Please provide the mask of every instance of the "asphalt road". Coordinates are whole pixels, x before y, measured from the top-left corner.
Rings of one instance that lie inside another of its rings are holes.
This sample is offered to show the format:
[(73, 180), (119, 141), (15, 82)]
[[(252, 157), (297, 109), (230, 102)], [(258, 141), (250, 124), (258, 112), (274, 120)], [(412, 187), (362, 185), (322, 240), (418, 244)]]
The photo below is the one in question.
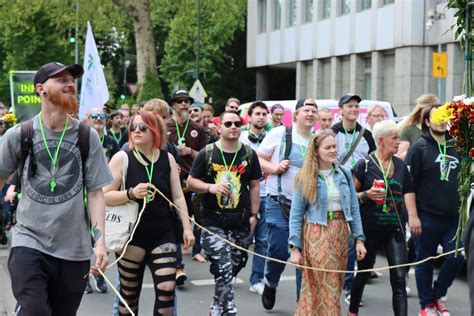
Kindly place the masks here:
[[(292, 315), (296, 304), (294, 269), (287, 267), (277, 292), (277, 300), (273, 311), (266, 311), (262, 308), (260, 295), (249, 292), (248, 280), (250, 271), (250, 259), (249, 266), (241, 272), (235, 290), (236, 302), (240, 315)], [(178, 302), (178, 315), (208, 315), (214, 288), (211, 274), (209, 272), (209, 264), (193, 262), (189, 255), (184, 257), (188, 274), (188, 280), (185, 286), (177, 290)], [(391, 290), (389, 281), (388, 272), (383, 272), (383, 276), (376, 279), (366, 286), (363, 299), (367, 305), (359, 310), (359, 315), (392, 315)], [(93, 316), (112, 315), (113, 295), (111, 291), (105, 294), (95, 293), (84, 296), (78, 315), (83, 316)], [(466, 276), (461, 274), (455, 281), (448, 293), (448, 305), (452, 315), (469, 315), (468, 287)], [(145, 276), (144, 285), (141, 296), (140, 305), (140, 315), (153, 315), (152, 311), (154, 298), (151, 275), (148, 270)], [(411, 296), (408, 300), (409, 315), (418, 315), (419, 308), (414, 275), (412, 271), (408, 283), (412, 290)], [(109, 278), (114, 282), (117, 270), (113, 268), (106, 272)], [(377, 266), (386, 266), (386, 260), (382, 255), (377, 258)], [(343, 316), (347, 314), (347, 305), (341, 298), (342, 312)]]

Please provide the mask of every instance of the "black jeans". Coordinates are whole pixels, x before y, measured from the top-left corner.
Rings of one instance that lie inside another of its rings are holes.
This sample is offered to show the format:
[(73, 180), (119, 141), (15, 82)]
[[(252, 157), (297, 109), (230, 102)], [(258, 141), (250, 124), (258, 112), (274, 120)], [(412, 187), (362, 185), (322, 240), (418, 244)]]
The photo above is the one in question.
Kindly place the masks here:
[(18, 316), (75, 316), (83, 295), (90, 266), (89, 260), (83, 261), (70, 261), (50, 256), (35, 249), (24, 247), (13, 247), (8, 260), (8, 266), (11, 276), (13, 293), (18, 305), (19, 311)]
[[(381, 246), (383, 248), (390, 266), (395, 265), (403, 264), (407, 262), (407, 246), (403, 231), (391, 232), (378, 231), (377, 233), (369, 232), (365, 234), (366, 238), (365, 245), (367, 253), (364, 259), (358, 262), (358, 270), (371, 269), (374, 265), (377, 253), (377, 249)], [(406, 272), (406, 268), (390, 269), (390, 280), (392, 288), (392, 303), (394, 315), (407, 315)], [(364, 288), (371, 273), (357, 273), (351, 288), (351, 299), (349, 311), (353, 313), (358, 313), (359, 304), (362, 297)]]

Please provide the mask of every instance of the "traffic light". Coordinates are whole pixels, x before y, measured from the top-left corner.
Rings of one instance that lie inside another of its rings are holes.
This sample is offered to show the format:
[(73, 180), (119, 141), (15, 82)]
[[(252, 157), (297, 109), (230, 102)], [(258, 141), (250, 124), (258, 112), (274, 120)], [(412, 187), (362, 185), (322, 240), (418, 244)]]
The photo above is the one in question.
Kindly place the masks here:
[(66, 29), (65, 32), (65, 39), (67, 39), (70, 44), (75, 44), (76, 40), (75, 31), (76, 30), (72, 28), (70, 29)]

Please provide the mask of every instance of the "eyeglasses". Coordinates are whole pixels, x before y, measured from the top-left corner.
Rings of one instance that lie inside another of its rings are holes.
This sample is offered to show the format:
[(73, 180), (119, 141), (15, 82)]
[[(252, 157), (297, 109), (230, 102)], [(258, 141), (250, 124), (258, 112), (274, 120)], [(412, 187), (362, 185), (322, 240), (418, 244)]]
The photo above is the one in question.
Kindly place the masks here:
[(106, 114), (97, 114), (93, 113), (95, 114), (90, 114), (90, 118), (94, 119), (101, 118), (103, 120), (107, 119), (106, 118)]
[(227, 128), (231, 128), (232, 126), (233, 125), (238, 128), (240, 128), (242, 126), (242, 122), (240, 121), (228, 121), (223, 123), (222, 124)]
[(146, 132), (149, 127), (145, 124), (143, 123), (139, 123), (141, 124), (131, 124), (130, 127), (130, 132), (135, 132), (135, 131), (137, 128), (138, 127), (141, 132)]
[(196, 112), (196, 113), (200, 111), (200, 108), (193, 108), (189, 110), (189, 113)]
[(369, 115), (375, 118), (379, 118), (384, 119), (385, 117), (385, 115), (371, 115), (373, 114)]
[(177, 99), (175, 102), (178, 104), (190, 104), (190, 103), (189, 99)]

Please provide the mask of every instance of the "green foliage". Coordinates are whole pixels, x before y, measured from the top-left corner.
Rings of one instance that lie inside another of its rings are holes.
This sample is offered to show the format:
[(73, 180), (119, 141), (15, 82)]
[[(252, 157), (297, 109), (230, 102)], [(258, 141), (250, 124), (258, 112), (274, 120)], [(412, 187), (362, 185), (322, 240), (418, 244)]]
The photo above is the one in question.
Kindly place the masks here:
[(163, 95), (161, 90), (160, 83), (158, 77), (154, 75), (150, 69), (147, 69), (145, 79), (143, 86), (139, 88), (139, 90), (137, 98), (137, 102), (141, 102), (149, 100), (155, 98), (163, 98)]
[[(214, 88), (205, 84), (209, 81), (216, 81), (222, 78), (219, 70), (216, 65), (228, 67), (231, 62), (230, 56), (224, 52), (224, 48), (232, 43), (236, 31), (244, 29), (245, 23), (246, 0), (231, 1), (211, 0), (202, 0), (201, 5), (200, 57), (199, 74), (200, 78), (209, 95), (213, 94)], [(196, 65), (197, 9), (197, 5), (191, 5), (185, 0), (177, 0), (174, 5), (179, 7), (170, 25), (169, 35), (165, 45), (165, 55), (161, 65), (161, 72), (171, 87), (176, 84), (182, 87), (191, 87), (194, 80), (189, 74), (191, 69), (195, 69)]]
[[(455, 10), (454, 16), (456, 19), (456, 23), (452, 27), (455, 33), (455, 38), (460, 40), (463, 45), (465, 40), (464, 36), (466, 18), (466, 14), (468, 9), (467, 4), (471, 1), (467, 0), (449, 0), (447, 4), (447, 8)], [(471, 28), (467, 34), (472, 42), (474, 39), (474, 34), (472, 28), (474, 22), (471, 17)], [(472, 6), (470, 10), (474, 10)]]

